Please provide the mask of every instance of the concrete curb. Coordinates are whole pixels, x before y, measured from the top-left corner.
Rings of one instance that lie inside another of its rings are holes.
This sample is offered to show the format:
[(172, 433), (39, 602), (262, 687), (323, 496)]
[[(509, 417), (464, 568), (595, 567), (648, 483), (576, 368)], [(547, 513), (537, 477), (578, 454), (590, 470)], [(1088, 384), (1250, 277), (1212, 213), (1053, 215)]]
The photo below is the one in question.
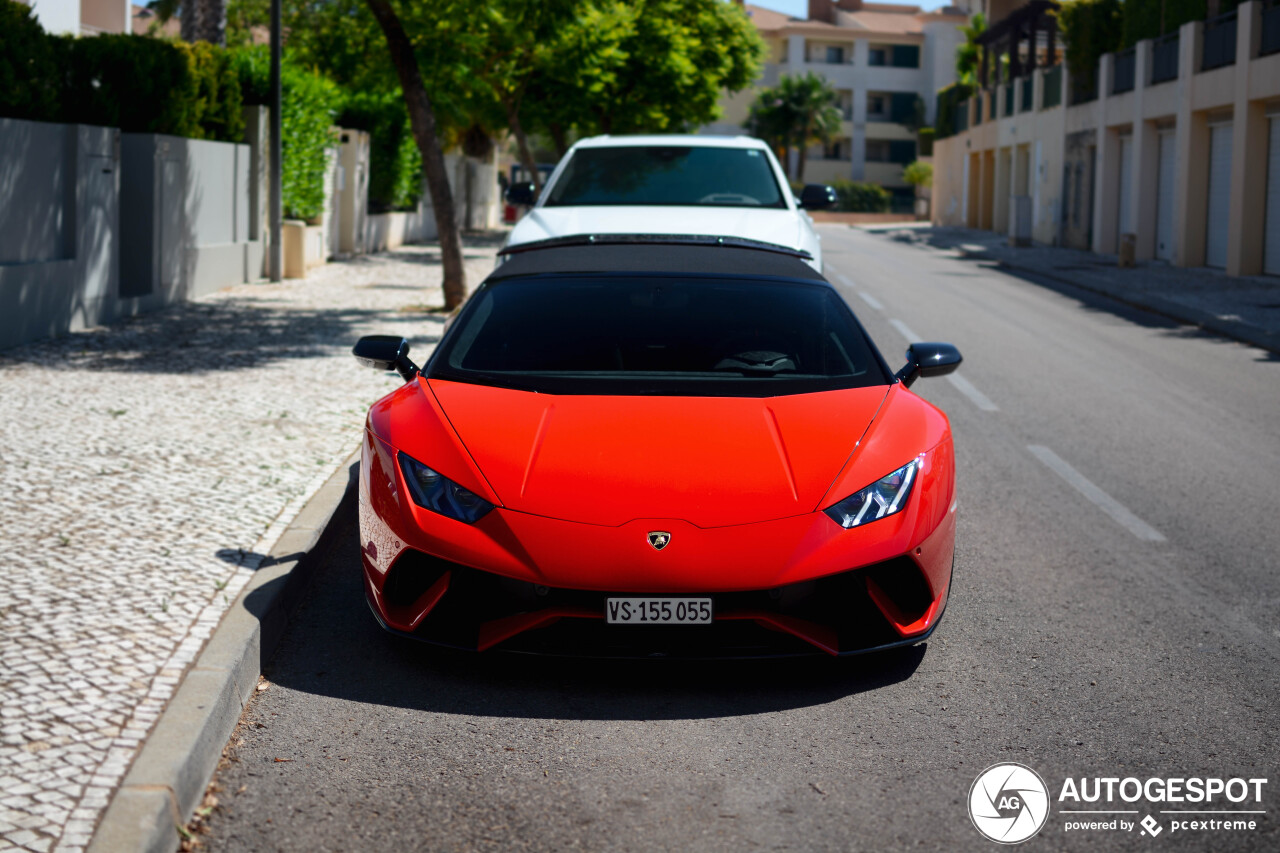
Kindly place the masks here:
[(179, 830), (196, 810), (247, 701), (253, 694), (264, 662), (271, 657), (305, 588), (315, 560), (309, 557), (323, 549), (327, 524), (343, 504), (354, 500), (360, 454), (354, 452), (310, 499), (282, 535), (224, 617), (147, 738), (98, 825), (88, 849), (92, 853), (173, 853), (181, 843)]
[(1212, 313), (1157, 294), (1135, 293), (1093, 282), (1087, 283), (1049, 272), (1034, 266), (993, 258), (999, 265), (1046, 278), (1074, 287), (1108, 297), (1124, 304), (1178, 321), (1190, 324), (1219, 335), (1273, 352), (1280, 353), (1280, 334), (1239, 320), (1225, 319)]

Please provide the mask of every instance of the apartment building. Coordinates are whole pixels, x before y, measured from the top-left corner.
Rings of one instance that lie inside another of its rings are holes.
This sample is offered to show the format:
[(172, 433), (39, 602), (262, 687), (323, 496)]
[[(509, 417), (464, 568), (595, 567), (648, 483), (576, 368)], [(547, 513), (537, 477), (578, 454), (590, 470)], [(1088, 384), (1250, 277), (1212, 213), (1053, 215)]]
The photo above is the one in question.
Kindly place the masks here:
[(127, 33), (132, 31), (132, 15), (131, 0), (18, 0), (33, 7), (37, 19), (45, 31), (53, 34), (94, 35), (101, 33)]
[(936, 224), (965, 225), (1007, 233), (1012, 241), (1063, 245), (1112, 254), (1131, 241), (1136, 261), (1161, 260), (1176, 266), (1221, 268), (1231, 275), (1280, 274), (1280, 6), (1251, 0), (1212, 20), (1191, 22), (1158, 39), (1140, 41), (1132, 49), (1102, 56), (1092, 87), (1077, 83), (1064, 70), (1052, 23), (1053, 0), (1030, 0), (1019, 5), (986, 32), (987, 68), (1009, 70), (1001, 77), (990, 73), (979, 92), (956, 108), (955, 134), (934, 143), (933, 218)]
[(829, 80), (839, 93), (843, 119), (838, 136), (826, 146), (815, 146), (806, 153), (805, 181), (826, 183), (839, 178), (870, 181), (905, 191), (901, 168), (917, 158), (916, 120), (933, 123), (935, 92), (955, 79), (955, 49), (963, 40), (958, 28), (966, 24), (967, 13), (954, 7), (926, 13), (916, 6), (843, 0), (809, 0), (807, 19), (799, 19), (749, 4), (745, 7), (769, 47), (763, 75), (754, 87), (723, 100), (724, 117), (703, 132), (740, 134), (752, 103), (761, 87), (775, 85), (781, 75), (815, 72)]

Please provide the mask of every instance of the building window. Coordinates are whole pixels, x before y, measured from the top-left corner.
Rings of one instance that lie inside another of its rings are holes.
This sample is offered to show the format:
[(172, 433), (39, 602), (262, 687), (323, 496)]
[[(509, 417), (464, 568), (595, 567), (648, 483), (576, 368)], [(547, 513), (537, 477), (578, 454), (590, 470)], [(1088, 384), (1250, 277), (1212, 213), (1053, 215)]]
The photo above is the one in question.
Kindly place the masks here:
[(846, 122), (852, 120), (853, 114), (853, 92), (849, 90), (840, 90), (839, 95), (839, 108), (843, 118)]
[(904, 165), (911, 163), (916, 159), (916, 142), (908, 140), (866, 140), (866, 162), (894, 163)]
[(837, 139), (823, 145), (823, 159), (830, 160), (847, 161), (851, 159), (851, 142), (847, 139)]
[(826, 49), (826, 62), (830, 64), (844, 64), (844, 48), (840, 46), (828, 46)]
[(923, 118), (923, 102), (915, 92), (868, 92), (868, 121), (892, 122), (909, 125), (919, 123)]
[(920, 68), (920, 49), (918, 45), (882, 45), (869, 46), (869, 66), (889, 66), (903, 68)]

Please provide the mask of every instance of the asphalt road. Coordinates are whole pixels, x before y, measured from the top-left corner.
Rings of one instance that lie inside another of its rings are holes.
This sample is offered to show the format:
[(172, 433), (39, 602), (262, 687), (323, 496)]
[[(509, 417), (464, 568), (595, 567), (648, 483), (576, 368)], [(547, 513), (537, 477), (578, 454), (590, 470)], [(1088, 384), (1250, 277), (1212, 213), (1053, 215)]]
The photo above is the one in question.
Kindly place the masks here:
[[(909, 337), (955, 342), (966, 358), (958, 382), (922, 379), (914, 388), (944, 408), (953, 421), (959, 468), (959, 533), (952, 599), (939, 631), (926, 646), (873, 658), (724, 664), (592, 663), (446, 654), (396, 642), (378, 630), (360, 595), (354, 517), (325, 563), (233, 741), (206, 843), (211, 850), (785, 850), (996, 849), (971, 824), (965, 804), (976, 775), (994, 762), (1021, 761), (1045, 777), (1053, 803), (1046, 825), (1027, 849), (1279, 849), (1280, 700), (1280, 359), (1048, 282), (1029, 282), (980, 262), (841, 227), (823, 228), (828, 270), (893, 365)], [(1166, 809), (1208, 806), (1057, 802), (1066, 777), (1267, 777), (1261, 805), (1218, 801), (1207, 807), (1262, 810), (1255, 832), (1066, 831), (1070, 809), (1130, 809), (1129, 822)]]

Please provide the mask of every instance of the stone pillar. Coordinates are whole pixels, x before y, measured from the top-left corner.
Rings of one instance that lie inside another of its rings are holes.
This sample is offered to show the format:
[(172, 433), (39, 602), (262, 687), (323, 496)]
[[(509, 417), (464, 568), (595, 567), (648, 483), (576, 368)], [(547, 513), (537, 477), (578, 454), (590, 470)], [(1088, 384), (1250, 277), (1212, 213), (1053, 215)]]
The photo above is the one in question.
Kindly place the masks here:
[(1232, 276), (1261, 274), (1263, 268), (1266, 185), (1260, 165), (1267, 162), (1269, 125), (1263, 101), (1251, 102), (1249, 96), (1252, 59), (1256, 54), (1260, 39), (1262, 4), (1254, 0), (1239, 5), (1233, 108), (1233, 141), (1226, 272)]
[(1111, 88), (1114, 65), (1114, 54), (1104, 54), (1100, 60), (1097, 78), (1097, 99), (1094, 104), (1098, 130), (1097, 158), (1095, 167), (1093, 199), (1093, 229), (1091, 250), (1098, 253), (1113, 253), (1117, 252), (1116, 237), (1118, 206), (1119, 150), (1118, 134), (1106, 127), (1106, 100)]
[(1156, 124), (1143, 120), (1145, 84), (1150, 76), (1153, 44), (1149, 39), (1137, 42), (1135, 54), (1135, 86), (1133, 97), (1132, 167), (1130, 177), (1130, 203), (1129, 220), (1136, 238), (1135, 255), (1136, 260), (1149, 260), (1155, 257), (1158, 182), (1159, 140)]
[[(865, 176), (866, 156), (867, 91), (865, 88), (854, 88), (853, 93), (853, 110), (851, 132), (851, 170), (850, 179), (858, 181), (863, 180)], [(861, 41), (856, 44), (861, 44), (865, 46), (865, 42)]]
[(1209, 132), (1205, 114), (1191, 112), (1192, 81), (1201, 57), (1203, 22), (1196, 21), (1181, 25), (1179, 38), (1178, 109), (1176, 116), (1174, 214), (1174, 266), (1202, 266), (1205, 258), (1206, 221), (1209, 146)]

